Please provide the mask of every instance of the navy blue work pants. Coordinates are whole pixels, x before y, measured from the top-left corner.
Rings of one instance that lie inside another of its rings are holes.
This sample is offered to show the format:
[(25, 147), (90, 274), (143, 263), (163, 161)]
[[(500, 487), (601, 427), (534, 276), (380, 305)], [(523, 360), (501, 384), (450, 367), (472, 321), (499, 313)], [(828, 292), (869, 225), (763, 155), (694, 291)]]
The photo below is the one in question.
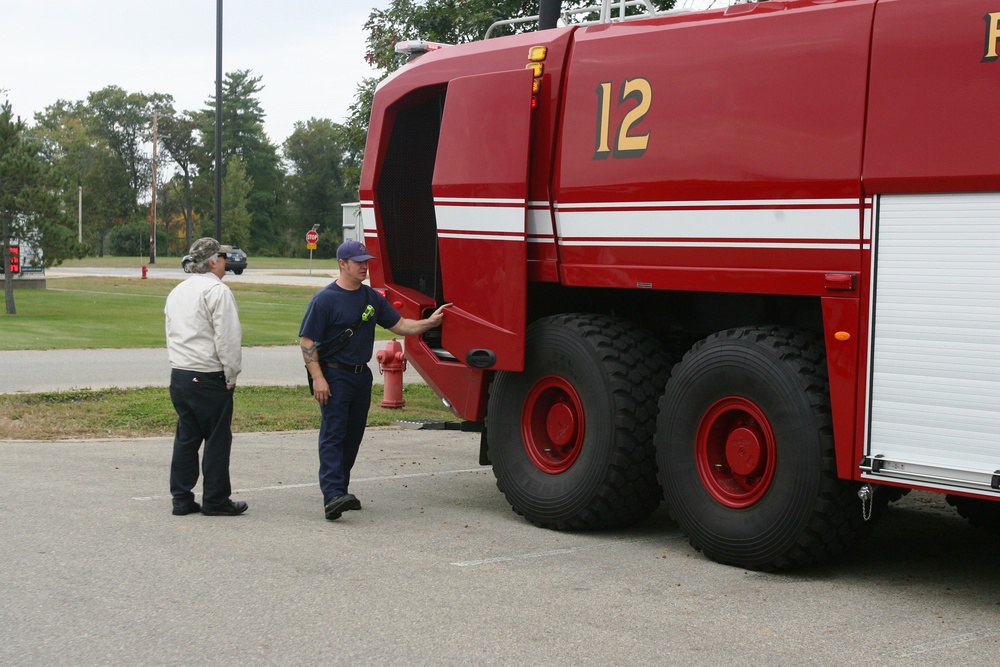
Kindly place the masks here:
[(233, 390), (227, 389), (223, 372), (210, 373), (171, 369), (170, 396), (178, 417), (175, 435), (170, 476), (170, 488), (175, 508), (187, 508), (194, 502), (193, 489), (199, 477), (199, 450), (203, 441), (205, 446), (202, 458), (203, 486), (203, 504), (210, 507), (222, 506), (229, 500), (232, 493), (229, 468), (232, 439), (231, 422), (233, 414)]
[(371, 371), (366, 367), (360, 374), (338, 369), (324, 368), (324, 375), (330, 387), (330, 398), (325, 406), (321, 405), (322, 418), (319, 434), (319, 482), (325, 504), (333, 498), (348, 493), (351, 470), (356, 460), (364, 434), (370, 405), (373, 379)]

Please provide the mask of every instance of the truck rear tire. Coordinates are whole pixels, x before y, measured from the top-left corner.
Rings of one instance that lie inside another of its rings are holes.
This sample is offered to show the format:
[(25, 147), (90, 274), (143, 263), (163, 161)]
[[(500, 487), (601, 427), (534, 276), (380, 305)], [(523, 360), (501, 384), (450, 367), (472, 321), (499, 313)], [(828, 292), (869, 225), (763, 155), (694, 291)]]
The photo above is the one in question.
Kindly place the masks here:
[(814, 336), (779, 327), (752, 327), (717, 333), (696, 344), (675, 367), (661, 400), (657, 439), (657, 460), (667, 505), (692, 544), (715, 561), (757, 570), (775, 570), (815, 563), (850, 547), (868, 532), (853, 484), (837, 479), (824, 348)]
[(514, 510), (536, 525), (556, 529), (595, 529), (623, 527), (650, 515), (659, 505), (662, 494), (656, 478), (653, 436), (655, 429), (657, 402), (668, 374), (668, 359), (651, 333), (608, 317), (584, 314), (571, 314), (549, 317), (531, 324), (527, 333), (524, 372), (499, 372), (491, 386), (486, 423), (489, 453), (497, 483)]

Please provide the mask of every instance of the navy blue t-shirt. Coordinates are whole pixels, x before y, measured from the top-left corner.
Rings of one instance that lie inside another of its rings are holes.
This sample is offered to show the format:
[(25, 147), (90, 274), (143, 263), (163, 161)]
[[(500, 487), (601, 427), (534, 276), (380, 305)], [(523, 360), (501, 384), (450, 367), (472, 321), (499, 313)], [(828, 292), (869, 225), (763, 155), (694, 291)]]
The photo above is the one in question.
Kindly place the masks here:
[(348, 291), (333, 282), (314, 295), (308, 306), (299, 331), (299, 336), (310, 338), (317, 343), (319, 354), (323, 358), (323, 346), (332, 344), (349, 327), (353, 326), (360, 318), (366, 306), (365, 295), (367, 290), (368, 302), (375, 308), (375, 314), (357, 330), (344, 347), (337, 351), (329, 361), (350, 365), (367, 364), (372, 358), (375, 336), (375, 323), (387, 329), (396, 325), (402, 317), (380, 293), (363, 284), (359, 290)]

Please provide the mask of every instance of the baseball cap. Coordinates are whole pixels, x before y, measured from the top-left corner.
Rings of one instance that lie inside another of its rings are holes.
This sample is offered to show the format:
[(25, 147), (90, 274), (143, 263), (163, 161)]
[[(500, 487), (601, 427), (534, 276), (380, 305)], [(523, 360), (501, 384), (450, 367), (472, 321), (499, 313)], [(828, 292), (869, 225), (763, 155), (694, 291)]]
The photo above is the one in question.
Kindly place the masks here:
[(206, 237), (197, 240), (193, 243), (189, 251), (189, 255), (193, 263), (199, 263), (204, 262), (213, 256), (220, 254), (228, 254), (232, 252), (232, 247), (228, 245), (222, 245), (216, 240), (210, 237)]
[(365, 245), (355, 240), (347, 240), (338, 247), (337, 256), (337, 260), (352, 260), (357, 261), (376, 260), (375, 257), (369, 254)]

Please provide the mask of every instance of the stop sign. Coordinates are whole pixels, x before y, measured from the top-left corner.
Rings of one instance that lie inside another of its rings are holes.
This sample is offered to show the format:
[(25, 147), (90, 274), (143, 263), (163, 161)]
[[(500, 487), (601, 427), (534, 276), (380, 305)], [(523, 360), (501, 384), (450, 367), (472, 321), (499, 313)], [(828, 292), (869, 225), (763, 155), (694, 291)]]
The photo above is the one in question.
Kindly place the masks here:
[(306, 233), (306, 239), (307, 243), (314, 244), (318, 242), (319, 236), (318, 232), (314, 230), (311, 230)]

